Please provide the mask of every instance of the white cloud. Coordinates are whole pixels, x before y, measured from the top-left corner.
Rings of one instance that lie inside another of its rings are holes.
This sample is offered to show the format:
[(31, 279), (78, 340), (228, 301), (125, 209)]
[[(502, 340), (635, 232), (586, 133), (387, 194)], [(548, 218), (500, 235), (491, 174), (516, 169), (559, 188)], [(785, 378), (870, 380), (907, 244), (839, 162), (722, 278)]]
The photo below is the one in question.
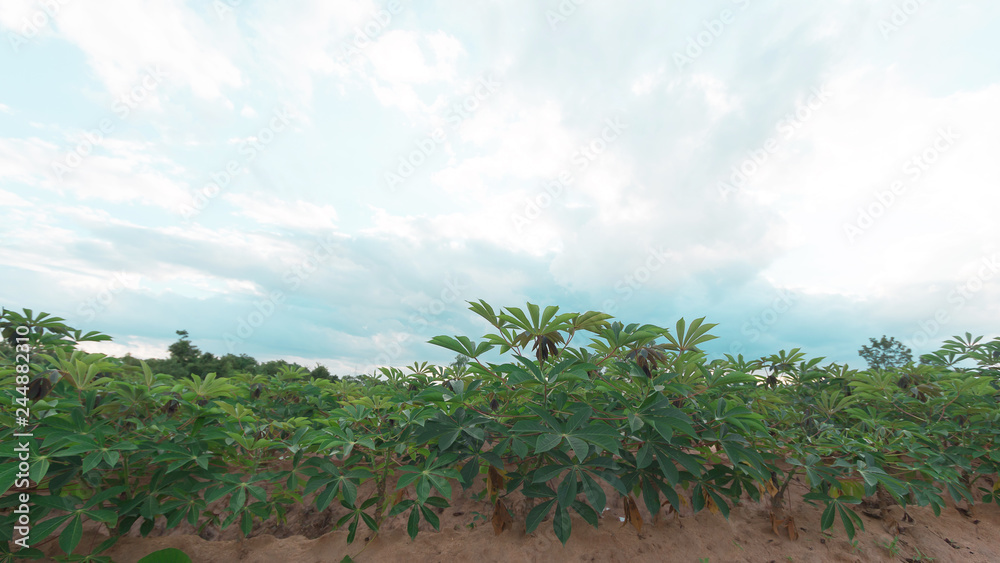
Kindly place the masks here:
[[(785, 282), (844, 293), (889, 292), (907, 285), (952, 277), (962, 261), (981, 250), (977, 247), (1000, 236), (994, 210), (1000, 209), (1000, 193), (984, 188), (984, 179), (995, 176), (995, 155), (1000, 153), (1000, 139), (988, 132), (1000, 128), (1000, 111), (994, 102), (1000, 93), (1000, 86), (936, 97), (912, 89), (897, 75), (870, 68), (865, 71), (844, 73), (829, 82), (830, 101), (805, 122), (753, 179), (754, 187), (747, 195), (779, 210), (792, 230), (795, 249), (774, 265), (770, 275)], [(932, 148), (941, 131), (951, 129), (959, 137), (924, 171), (910, 161)], [(849, 240), (844, 224), (859, 224), (860, 209), (874, 210), (871, 227)], [(893, 183), (901, 182), (901, 194), (892, 194)]]
[(78, 348), (88, 353), (99, 353), (114, 357), (122, 357), (130, 353), (133, 357), (145, 359), (156, 358), (164, 359), (170, 357), (168, 346), (173, 343), (165, 340), (143, 338), (131, 335), (121, 338), (125, 343), (111, 341), (97, 342), (86, 342), (79, 344)]
[(285, 87), (286, 93), (302, 101), (311, 101), (316, 77), (334, 74), (343, 76), (349, 73), (348, 60), (341, 60), (348, 48), (353, 48), (353, 37), (359, 29), (370, 23), (382, 6), (373, 1), (331, 2), (324, 0), (308, 0), (291, 9), (285, 4), (266, 3), (259, 5), (257, 10), (248, 15), (248, 24), (254, 31), (259, 40), (254, 49), (254, 57), (264, 63), (269, 72), (273, 73)]
[(655, 71), (644, 73), (631, 84), (631, 92), (637, 96), (643, 96), (650, 93), (662, 83), (665, 68), (662, 66)]
[[(383, 34), (363, 52), (372, 65), (372, 75), (368, 78), (370, 86), (377, 99), (384, 105), (398, 107), (408, 114), (424, 117), (432, 113), (434, 107), (453, 95), (457, 71), (457, 62), (464, 49), (457, 39), (442, 32), (423, 34), (414, 31), (392, 30)], [(415, 86), (444, 82), (444, 89), (429, 103), (425, 103), (416, 92)], [(434, 55), (432, 64), (425, 55), (425, 46)]]
[[(23, 139), (0, 139), (0, 179), (41, 188), (63, 194), (71, 194), (81, 201), (96, 199), (116, 203), (133, 201), (154, 205), (171, 210), (176, 210), (190, 203), (191, 199), (185, 185), (167, 176), (164, 171), (175, 173), (180, 169), (174, 162), (153, 152), (150, 143), (105, 139), (96, 147), (88, 143), (82, 133), (71, 138), (71, 150), (63, 151), (55, 144), (35, 138)], [(78, 140), (90, 149), (80, 150), (74, 140)]]
[(31, 205), (31, 203), (15, 194), (5, 190), (0, 190), (0, 206), (5, 207), (26, 207)]
[(232, 193), (224, 195), (224, 199), (238, 208), (237, 213), (260, 223), (292, 229), (313, 230), (327, 229), (334, 230), (337, 217), (336, 209), (330, 205), (319, 205), (304, 201), (288, 201), (257, 192), (250, 195)]
[[(225, 99), (224, 89), (241, 87), (245, 80), (241, 72), (219, 44), (226, 36), (211, 28), (198, 14), (176, 1), (163, 2), (150, 0), (104, 0), (84, 3), (74, 2), (66, 4), (58, 14), (58, 29), (66, 39), (78, 45), (113, 97), (117, 98), (138, 86), (149, 68), (162, 65), (168, 83), (189, 87), (195, 96), (210, 100)], [(162, 95), (163, 86), (150, 94), (157, 99)]]

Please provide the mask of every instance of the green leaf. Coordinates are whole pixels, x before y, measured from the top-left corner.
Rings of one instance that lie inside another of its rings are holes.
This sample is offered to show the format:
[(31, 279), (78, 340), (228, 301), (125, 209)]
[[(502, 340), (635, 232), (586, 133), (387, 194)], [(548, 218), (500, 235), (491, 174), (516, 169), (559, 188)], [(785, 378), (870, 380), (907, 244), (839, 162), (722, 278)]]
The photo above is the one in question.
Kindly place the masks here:
[[(581, 408), (574, 413), (567, 421), (565, 427), (568, 432), (576, 429), (589, 419), (593, 415), (593, 411), (589, 406), (587, 407)], [(567, 360), (571, 362), (577, 360)]]
[(567, 436), (567, 440), (574, 454), (580, 462), (583, 462), (590, 450), (589, 445), (583, 440), (573, 435)]
[(252, 530), (252, 516), (248, 510), (243, 510), (241, 517), (240, 529), (244, 536), (245, 537), (249, 536)]
[(429, 522), (436, 531), (440, 531), (440, 522), (438, 517), (430, 507), (426, 506), (421, 506), (420, 509), (422, 513), (425, 520)]
[(670, 457), (668, 453), (661, 449), (657, 448), (656, 455), (656, 459), (663, 475), (672, 486), (676, 486), (678, 484), (679, 476), (679, 472), (677, 469), (672, 457)]
[(548, 513), (552, 506), (556, 501), (556, 499), (551, 499), (534, 507), (529, 513), (526, 518), (526, 533), (532, 533), (543, 520)]
[(84, 458), (82, 468), (82, 472), (86, 473), (87, 472), (95, 468), (103, 459), (103, 453), (99, 451), (95, 451), (90, 454)]
[(440, 335), (432, 338), (427, 342), (464, 355), (469, 355), (469, 350), (458, 341), (450, 336)]
[(572, 505), (572, 507), (586, 522), (590, 523), (593, 527), (598, 528), (599, 526), (599, 518), (597, 512), (587, 504), (581, 501), (576, 501)]
[(571, 520), (567, 508), (557, 508), (553, 521), (553, 528), (557, 537), (564, 547), (571, 534)]
[(417, 496), (417, 502), (422, 505), (425, 502), (431, 491), (431, 484), (429, 480), (430, 479), (422, 478), (416, 482), (415, 488)]
[(33, 527), (31, 531), (31, 536), (36, 538), (34, 545), (36, 545), (43, 540), (44, 540), (53, 532), (71, 517), (71, 515), (63, 515), (48, 519)]
[(17, 480), (18, 466), (17, 462), (9, 462), (0, 468), (0, 495), (4, 495)]
[(428, 478), (433, 485), (445, 498), (450, 498), (452, 494), (451, 486), (447, 479), (437, 474), (430, 474)]
[(582, 482), (585, 495), (590, 505), (599, 511), (603, 511), (606, 506), (606, 495), (598, 483), (588, 474), (584, 472), (582, 475)]
[(641, 483), (642, 497), (650, 514), (655, 517), (661, 508), (658, 491), (651, 480), (647, 478), (643, 478)]
[(420, 517), (420, 512), (417, 506), (415, 505), (410, 512), (407, 523), (407, 532), (411, 540), (415, 538), (420, 530), (418, 526)]
[(558, 434), (547, 433), (540, 436), (539, 437), (536, 443), (535, 453), (537, 454), (546, 452), (557, 446), (562, 440), (562, 436)]
[(566, 509), (574, 502), (578, 489), (576, 471), (570, 471), (564, 478), (557, 490), (558, 497), (558, 502), (560, 509)]
[(75, 515), (68, 525), (59, 536), (59, 543), (61, 550), (70, 555), (79, 543), (82, 536), (82, 517), (79, 515)]
[(854, 518), (858, 519), (857, 524), (861, 524), (860, 519), (854, 512), (842, 506), (838, 503), (837, 507), (840, 513), (842, 522), (846, 531), (849, 540), (853, 540), (854, 536), (856, 532)]
[(451, 507), (449, 503), (445, 498), (439, 497), (429, 497), (424, 504), (428, 505), (433, 506), (441, 508), (446, 508)]
[(100, 510), (87, 510), (83, 512), (90, 520), (103, 522), (113, 527), (114, 523), (117, 521), (118, 515), (114, 510), (104, 509)]
[(652, 463), (653, 459), (653, 449), (651, 444), (647, 442), (640, 449), (636, 458), (637, 469), (644, 469)]
[(619, 453), (619, 443), (622, 438), (621, 433), (616, 429), (602, 422), (592, 422), (591, 424), (575, 432), (574, 435), (596, 445), (609, 452), (616, 455)]
[(49, 460), (46, 458), (40, 458), (31, 467), (29, 471), (29, 476), (30, 480), (37, 483), (41, 482), (47, 474), (50, 464)]
[(537, 483), (546, 482), (556, 477), (564, 471), (566, 467), (558, 465), (547, 465), (549, 466), (544, 466), (536, 470), (534, 474), (533, 483)]

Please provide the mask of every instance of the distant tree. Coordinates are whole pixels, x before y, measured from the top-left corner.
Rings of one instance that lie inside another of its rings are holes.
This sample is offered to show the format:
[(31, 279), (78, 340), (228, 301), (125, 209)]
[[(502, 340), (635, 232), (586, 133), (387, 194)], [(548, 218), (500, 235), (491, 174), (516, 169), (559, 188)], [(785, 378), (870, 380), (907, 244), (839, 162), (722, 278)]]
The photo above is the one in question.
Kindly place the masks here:
[(177, 378), (182, 378), (189, 377), (191, 372), (176, 360), (172, 358), (163, 359), (159, 358), (151, 358), (145, 360), (148, 366), (153, 373), (158, 373), (167, 374)]
[(333, 376), (325, 366), (320, 364), (310, 372), (310, 378), (318, 378), (336, 381), (340, 379), (335, 376)]
[(468, 365), (470, 361), (470, 358), (462, 354), (458, 354), (455, 359), (451, 365), (455, 369), (460, 372), (464, 370)]
[(259, 365), (256, 359), (246, 354), (237, 355), (230, 353), (220, 357), (222, 361), (227, 363), (233, 373), (247, 373), (254, 374), (258, 373)]
[(189, 333), (185, 330), (179, 330), (175, 332), (180, 338), (168, 347), (170, 356), (167, 360), (157, 359), (151, 359), (146, 362), (154, 372), (169, 374), (180, 378), (189, 377), (193, 374), (203, 377), (209, 373), (215, 373), (223, 378), (232, 375), (233, 371), (232, 365), (223, 358), (219, 358), (208, 352), (203, 352), (189, 340)]
[(185, 330), (179, 330), (175, 333), (181, 337), (176, 342), (167, 347), (171, 358), (177, 360), (180, 364), (185, 366), (193, 364), (198, 360), (201, 355), (201, 351), (188, 340), (188, 332)]
[(291, 363), (282, 359), (273, 360), (260, 364), (260, 373), (268, 375), (276, 375), (284, 368), (298, 369), (300, 368), (304, 369), (304, 367), (296, 363)]
[(893, 337), (887, 338), (884, 334), (880, 339), (870, 338), (871, 345), (865, 345), (857, 352), (867, 362), (870, 369), (879, 369), (884, 370), (901, 367), (912, 361), (911, 349), (899, 342)]

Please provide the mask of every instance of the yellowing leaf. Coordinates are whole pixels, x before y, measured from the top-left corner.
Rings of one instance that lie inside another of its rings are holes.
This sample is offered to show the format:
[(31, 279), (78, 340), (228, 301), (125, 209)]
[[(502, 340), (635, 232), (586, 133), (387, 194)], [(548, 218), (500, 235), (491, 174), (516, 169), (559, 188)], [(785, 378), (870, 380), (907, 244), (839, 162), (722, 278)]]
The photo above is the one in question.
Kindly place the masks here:
[(778, 489), (772, 481), (768, 480), (763, 482), (766, 489), (767, 493), (773, 497), (778, 493)]
[(494, 512), (491, 521), (496, 535), (499, 535), (503, 530), (511, 527), (513, 522), (512, 518), (501, 499), (497, 499), (494, 508)]
[(702, 490), (705, 501), (705, 506), (709, 509), (712, 514), (718, 514), (720, 511), (714, 500), (706, 489)]
[(640, 534), (643, 523), (643, 520), (634, 499), (630, 495), (623, 498), (623, 504), (625, 516), (624, 518), (623, 526), (628, 523), (631, 523)]
[(799, 536), (795, 525), (794, 520), (791, 516), (787, 516), (784, 521), (784, 525), (785, 525), (790, 539), (793, 541), (797, 540)]
[(498, 470), (491, 465), (489, 468), (486, 481), (488, 496), (492, 499), (496, 498), (496, 494), (504, 488), (505, 479), (504, 478), (504, 472)]

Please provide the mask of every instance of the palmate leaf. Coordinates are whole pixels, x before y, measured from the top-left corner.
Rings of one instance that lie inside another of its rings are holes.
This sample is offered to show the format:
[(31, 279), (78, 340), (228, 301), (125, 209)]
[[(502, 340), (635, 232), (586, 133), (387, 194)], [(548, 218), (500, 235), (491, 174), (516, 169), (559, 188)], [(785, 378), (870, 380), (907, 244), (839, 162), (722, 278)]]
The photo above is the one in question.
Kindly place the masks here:
[(67, 554), (72, 553), (78, 544), (82, 537), (82, 517), (78, 514), (71, 519), (68, 526), (62, 532), (59, 537), (59, 544), (61, 549)]
[(718, 338), (715, 336), (707, 334), (709, 330), (718, 325), (713, 323), (703, 324), (705, 317), (695, 319), (688, 328), (684, 319), (680, 319), (676, 324), (676, 337), (665, 330), (663, 336), (670, 342), (664, 346), (667, 349), (681, 352), (690, 350), (699, 351), (697, 345)]
[(532, 533), (543, 520), (557, 500), (553, 498), (542, 503), (534, 507), (529, 513), (525, 521), (526, 529), (526, 533)]
[(553, 521), (553, 527), (556, 536), (564, 546), (567, 542), (571, 534), (572, 526), (571, 519), (567, 508), (557, 507)]
[(826, 503), (826, 507), (821, 517), (821, 532), (829, 529), (833, 524), (838, 513), (849, 539), (853, 540), (857, 529), (865, 530), (861, 518), (847, 505), (860, 503), (861, 499), (857, 497), (841, 496), (837, 498), (833, 498), (824, 493), (818, 492), (807, 493), (803, 498), (806, 502), (819, 501)]
[(472, 340), (465, 336), (458, 336), (454, 338), (449, 336), (441, 335), (430, 339), (428, 343), (436, 345), (469, 357), (470, 359), (474, 359), (495, 347), (490, 342), (482, 342), (477, 345)]

